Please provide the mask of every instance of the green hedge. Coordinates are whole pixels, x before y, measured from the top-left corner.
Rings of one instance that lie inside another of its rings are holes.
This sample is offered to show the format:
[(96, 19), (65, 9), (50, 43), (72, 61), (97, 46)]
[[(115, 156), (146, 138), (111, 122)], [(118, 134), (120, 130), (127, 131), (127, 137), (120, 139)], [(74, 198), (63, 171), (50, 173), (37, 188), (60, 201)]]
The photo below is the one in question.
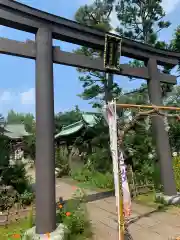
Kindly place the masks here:
[[(114, 184), (113, 177), (112, 173), (106, 172), (108, 173), (101, 173), (97, 171), (93, 171), (86, 166), (85, 167), (71, 173), (72, 178), (80, 182), (87, 183), (95, 187), (105, 189), (112, 189), (114, 188)], [(173, 165), (174, 173), (176, 184), (177, 191), (180, 192), (180, 156), (178, 157), (174, 157), (173, 160)], [(160, 169), (158, 165), (156, 165), (153, 170), (152, 176), (153, 182), (151, 183), (154, 183), (156, 191), (161, 191), (162, 185), (161, 187), (160, 173)]]
[(174, 175), (176, 184), (176, 188), (179, 193), (180, 191), (180, 156), (176, 157), (173, 158), (173, 163)]
[(57, 221), (58, 223), (62, 223), (67, 227), (68, 231), (67, 231), (64, 239), (67, 240), (85, 240), (92, 239), (92, 227), (86, 207), (85, 202), (85, 194), (81, 189), (77, 189), (73, 196), (73, 198), (65, 203), (60, 203), (58, 206), (57, 217)]
[(108, 173), (100, 173), (100, 172), (89, 169), (86, 167), (85, 167), (71, 173), (72, 178), (80, 182), (87, 183), (92, 186), (97, 188), (106, 189), (113, 189), (114, 187), (114, 182), (112, 173), (106, 172)]

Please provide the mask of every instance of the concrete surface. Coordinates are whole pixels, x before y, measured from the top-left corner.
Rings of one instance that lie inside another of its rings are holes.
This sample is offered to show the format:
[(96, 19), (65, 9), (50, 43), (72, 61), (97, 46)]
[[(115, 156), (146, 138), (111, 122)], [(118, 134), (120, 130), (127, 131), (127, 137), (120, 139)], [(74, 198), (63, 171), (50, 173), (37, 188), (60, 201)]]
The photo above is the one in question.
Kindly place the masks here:
[[(175, 209), (175, 211), (160, 211), (153, 208), (135, 203), (132, 203), (132, 215), (129, 221), (129, 225), (128, 229), (129, 233), (129, 239), (138, 240), (163, 240), (174, 239), (179, 236), (180, 238), (180, 209)], [(112, 239), (114, 240), (118, 240), (116, 207), (115, 206), (115, 197), (110, 196), (103, 199), (95, 199), (87, 203), (87, 206), (90, 218), (91, 219), (94, 231), (94, 240), (108, 240)], [(61, 181), (57, 181), (56, 190), (56, 195), (57, 199), (61, 196), (65, 199), (69, 199), (72, 195), (76, 188), (76, 187)], [(86, 190), (86, 194), (94, 194), (94, 192)]]

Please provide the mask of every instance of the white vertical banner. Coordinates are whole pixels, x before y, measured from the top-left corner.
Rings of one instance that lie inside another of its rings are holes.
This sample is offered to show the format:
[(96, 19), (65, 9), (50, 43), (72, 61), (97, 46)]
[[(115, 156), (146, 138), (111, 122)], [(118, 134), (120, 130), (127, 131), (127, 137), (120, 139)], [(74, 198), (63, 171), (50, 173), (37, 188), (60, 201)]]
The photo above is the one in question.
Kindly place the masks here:
[(119, 157), (118, 157), (120, 169), (121, 171), (122, 182), (123, 198), (124, 213), (124, 217), (128, 218), (131, 214), (131, 196), (129, 188), (128, 179), (127, 181), (126, 167), (124, 161), (124, 157), (122, 151), (119, 151)]
[(117, 139), (117, 131), (116, 116), (113, 107), (114, 109), (114, 105), (112, 103), (108, 103), (108, 104), (106, 107), (107, 120), (108, 122), (109, 127), (110, 143), (110, 147), (112, 156), (113, 166), (114, 180), (115, 190), (116, 202), (116, 206), (118, 209), (119, 201), (119, 178), (118, 161), (118, 156)]
[[(106, 115), (109, 127), (110, 141), (110, 146), (112, 154), (113, 166), (114, 178), (115, 192), (116, 200), (116, 204), (118, 212), (119, 230), (120, 234), (119, 235), (119, 239), (124, 239), (124, 217), (129, 217), (131, 212), (131, 199), (128, 182), (127, 179), (126, 170), (126, 166), (125, 166), (123, 153), (120, 148), (119, 150), (118, 147), (118, 138), (117, 121), (116, 106), (116, 102), (112, 101), (106, 106)], [(123, 210), (122, 208), (123, 205)]]
[(112, 156), (113, 163), (114, 181), (115, 188), (116, 204), (118, 216), (118, 220), (119, 240), (124, 240), (124, 232), (125, 234), (124, 227), (124, 223), (123, 206), (123, 202), (122, 183), (119, 172), (118, 150), (117, 140), (117, 123), (116, 106), (113, 101), (112, 103), (108, 103), (108, 105), (106, 109), (107, 116), (109, 127), (110, 141), (110, 145)]
[[(121, 174), (122, 189), (123, 199), (123, 207), (124, 217), (127, 218), (130, 216), (131, 212), (131, 196), (129, 188), (128, 179), (127, 181), (126, 166), (124, 160), (123, 152), (120, 145), (119, 147), (118, 145), (118, 161), (119, 171)], [(116, 103), (115, 101), (113, 102), (116, 116), (117, 116), (116, 111)], [(121, 136), (118, 136), (118, 130), (117, 121), (117, 117), (116, 119), (117, 137), (117, 138)]]

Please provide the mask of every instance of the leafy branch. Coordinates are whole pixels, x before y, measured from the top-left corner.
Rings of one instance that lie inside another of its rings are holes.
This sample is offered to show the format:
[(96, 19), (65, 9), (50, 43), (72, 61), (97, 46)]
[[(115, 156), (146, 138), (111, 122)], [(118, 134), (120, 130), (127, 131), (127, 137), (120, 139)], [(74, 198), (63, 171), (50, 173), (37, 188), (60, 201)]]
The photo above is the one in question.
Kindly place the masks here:
[(164, 113), (161, 111), (155, 106), (154, 105), (154, 109), (146, 111), (141, 111), (129, 122), (125, 124), (122, 130), (120, 130), (121, 128), (120, 123), (118, 123), (118, 133), (120, 144), (122, 144), (124, 138), (128, 131), (129, 131), (133, 128), (134, 128), (137, 123), (138, 125), (138, 121), (145, 117), (149, 116), (153, 117), (154, 116), (161, 116), (166, 118), (170, 117), (176, 117), (180, 122), (180, 115), (178, 114), (168, 114)]

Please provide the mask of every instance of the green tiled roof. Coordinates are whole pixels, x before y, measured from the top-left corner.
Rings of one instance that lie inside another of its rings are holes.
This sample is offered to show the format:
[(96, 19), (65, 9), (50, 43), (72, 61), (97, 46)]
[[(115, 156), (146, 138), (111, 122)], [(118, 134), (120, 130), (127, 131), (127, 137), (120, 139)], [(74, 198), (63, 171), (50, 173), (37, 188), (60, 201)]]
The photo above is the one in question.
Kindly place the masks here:
[(4, 132), (2, 133), (9, 138), (14, 139), (19, 139), (23, 137), (31, 135), (25, 130), (24, 124), (6, 124), (3, 128)]
[(86, 113), (82, 115), (83, 120), (91, 127), (95, 126), (97, 122), (97, 116), (94, 114)]
[(84, 124), (82, 121), (78, 121), (80, 122), (77, 122), (73, 124), (63, 127), (61, 131), (57, 134), (55, 135), (55, 139), (60, 137), (63, 136), (67, 136), (77, 132), (83, 128)]
[(75, 133), (79, 131), (84, 127), (91, 127), (95, 126), (95, 125), (97, 122), (97, 118), (96, 114), (92, 113), (86, 113), (82, 114), (82, 120), (79, 121), (67, 126), (63, 127), (61, 131), (57, 134), (55, 135), (55, 139), (65, 136), (68, 136)]

